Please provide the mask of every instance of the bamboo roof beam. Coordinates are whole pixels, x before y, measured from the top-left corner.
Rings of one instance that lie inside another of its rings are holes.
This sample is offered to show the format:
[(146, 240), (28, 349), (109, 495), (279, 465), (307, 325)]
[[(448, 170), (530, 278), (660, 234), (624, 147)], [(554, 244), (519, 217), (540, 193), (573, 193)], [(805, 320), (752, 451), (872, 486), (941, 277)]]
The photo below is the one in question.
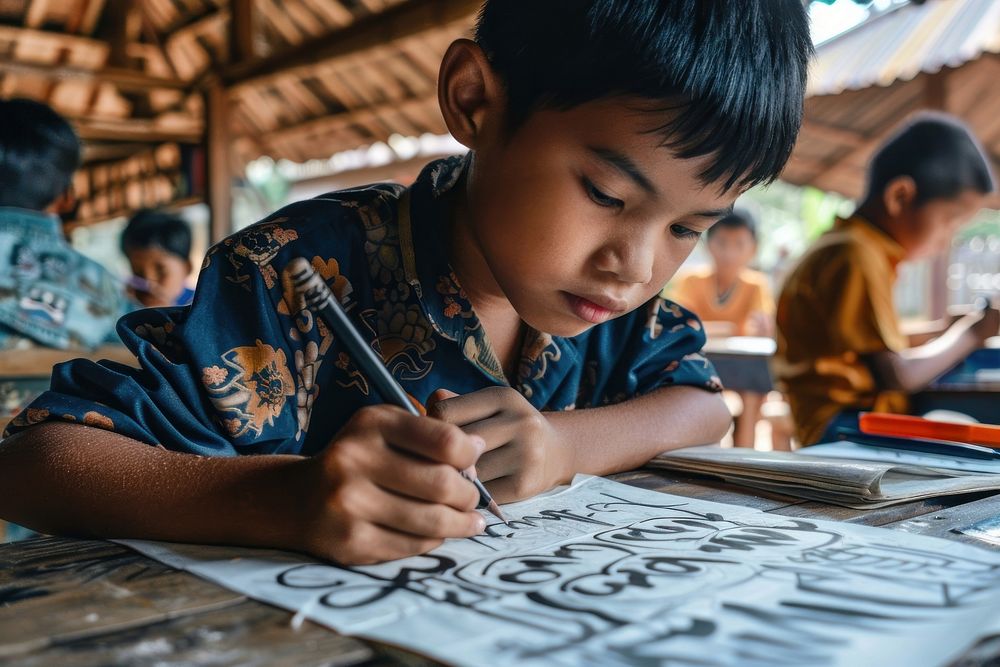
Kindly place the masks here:
[(259, 84), (278, 75), (303, 74), (302, 70), (314, 67), (319, 63), (362, 52), (377, 46), (414, 36), (433, 28), (465, 19), (479, 9), (482, 0), (420, 0), (396, 5), (380, 13), (363, 18), (346, 27), (316, 38), (309, 39), (296, 46), (262, 60), (225, 69), (222, 77), (227, 86), (234, 87)]

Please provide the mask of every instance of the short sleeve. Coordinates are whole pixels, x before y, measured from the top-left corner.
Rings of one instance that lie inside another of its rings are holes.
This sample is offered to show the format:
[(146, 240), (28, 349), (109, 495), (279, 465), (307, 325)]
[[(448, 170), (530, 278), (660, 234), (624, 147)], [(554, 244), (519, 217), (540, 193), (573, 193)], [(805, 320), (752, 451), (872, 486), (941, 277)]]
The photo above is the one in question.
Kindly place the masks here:
[(690, 311), (669, 300), (657, 296), (638, 310), (603, 327), (589, 341), (584, 375), (577, 401), (577, 407), (591, 407), (621, 402), (660, 388), (675, 386), (692, 386), (714, 392), (721, 391), (722, 386), (713, 366), (701, 352), (705, 336), (700, 320)]
[[(141, 310), (127, 315), (118, 322), (118, 334), (137, 359), (138, 369), (111, 362), (72, 361), (55, 367), (50, 388), (10, 423), (8, 435), (43, 421), (73, 422), (101, 428), (168, 449), (206, 455), (265, 453), (298, 453), (308, 421), (301, 408), (314, 394), (314, 370), (321, 356), (330, 346), (329, 334), (302, 315), (302, 304), (296, 305), (290, 282), (280, 270), (295, 252), (304, 252), (309, 243), (297, 243), (308, 224), (308, 214), (302, 225), (285, 217), (253, 226), (213, 248), (205, 259), (192, 306)], [(350, 257), (324, 258), (319, 271), (336, 291), (348, 283), (338, 272), (352, 261)]]

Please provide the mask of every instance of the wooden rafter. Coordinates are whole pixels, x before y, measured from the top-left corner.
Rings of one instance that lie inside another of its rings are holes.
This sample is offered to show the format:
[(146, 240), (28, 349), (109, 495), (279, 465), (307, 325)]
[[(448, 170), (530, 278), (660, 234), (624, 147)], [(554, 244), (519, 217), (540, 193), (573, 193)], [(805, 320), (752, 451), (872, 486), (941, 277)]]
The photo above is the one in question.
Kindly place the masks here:
[(259, 62), (228, 68), (223, 71), (223, 80), (231, 87), (259, 84), (276, 75), (301, 74), (303, 70), (313, 67), (318, 63), (361, 52), (369, 48), (414, 36), (432, 28), (462, 20), (473, 14), (481, 6), (481, 0), (423, 0), (400, 4), (360, 20), (344, 28), (307, 41)]
[(830, 142), (836, 144), (853, 148), (867, 144), (867, 137), (864, 136), (853, 130), (847, 129), (810, 119), (805, 119), (802, 124), (802, 131), (816, 137)]
[(66, 29), (70, 32), (77, 33), (84, 35), (89, 35), (93, 33), (103, 10), (105, 5), (105, 0), (83, 0), (85, 6), (79, 15), (79, 19), (68, 24)]
[(308, 120), (299, 124), (268, 133), (263, 139), (266, 144), (274, 145), (282, 142), (317, 133), (332, 132), (355, 123), (369, 124), (372, 120), (394, 113), (419, 114), (421, 109), (434, 101), (429, 98), (419, 98), (407, 100), (395, 100), (384, 103), (351, 110), (346, 112)]
[(30, 28), (37, 28), (41, 27), (46, 17), (49, 8), (50, 0), (30, 0), (24, 24)]
[(145, 4), (139, 3), (139, 12), (141, 19), (144, 33), (158, 52), (163, 61), (172, 74), (175, 79), (183, 79), (179, 73), (173, 60), (166, 48), (164, 43), (157, 32), (151, 18), (150, 18)]
[(199, 143), (202, 139), (203, 131), (201, 127), (193, 124), (187, 127), (174, 127), (144, 119), (124, 119), (118, 120), (87, 118), (72, 119), (79, 135), (83, 140), (157, 142)]
[(178, 90), (186, 90), (191, 86), (187, 82), (166, 78), (146, 75), (135, 70), (120, 68), (89, 69), (65, 65), (54, 66), (5, 61), (0, 63), (0, 73), (19, 75), (26, 74), (50, 80), (79, 79), (97, 83), (111, 83), (123, 90), (146, 91), (155, 89)]
[(5, 25), (0, 25), (0, 41), (16, 43), (23, 41), (29, 41), (54, 47), (74, 51), (78, 50), (91, 52), (106, 53), (108, 49), (107, 44), (101, 41), (85, 37), (43, 30)]

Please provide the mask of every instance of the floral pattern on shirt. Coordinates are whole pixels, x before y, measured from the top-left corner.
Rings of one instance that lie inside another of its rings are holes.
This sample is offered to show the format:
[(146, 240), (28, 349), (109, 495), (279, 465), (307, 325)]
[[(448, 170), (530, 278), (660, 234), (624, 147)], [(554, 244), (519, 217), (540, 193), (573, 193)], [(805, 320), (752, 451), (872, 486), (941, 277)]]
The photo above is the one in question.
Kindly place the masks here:
[(324, 278), (355, 325), (419, 409), (439, 387), (463, 394), (495, 386), (512, 386), (539, 410), (581, 409), (612, 404), (667, 386), (689, 385), (715, 391), (721, 387), (709, 362), (698, 354), (705, 340), (699, 321), (688, 311), (659, 297), (635, 311), (569, 339), (535, 331), (526, 331), (516, 367), (507, 378), (449, 259), (447, 238), (452, 188), (462, 182), (468, 160), (454, 157), (429, 164), (412, 188), (383, 184), (329, 194), (293, 205), (217, 244), (207, 255), (192, 306), (138, 311), (122, 319), (119, 330), (141, 365), (139, 369), (79, 360), (56, 368), (50, 389), (11, 424), (11, 433), (43, 420), (88, 421), (145, 442), (197, 454), (288, 453), (311, 455), (321, 450), (358, 409), (381, 399), (327, 325), (310, 310), (296, 292), (286, 269), (293, 258), (305, 257)]

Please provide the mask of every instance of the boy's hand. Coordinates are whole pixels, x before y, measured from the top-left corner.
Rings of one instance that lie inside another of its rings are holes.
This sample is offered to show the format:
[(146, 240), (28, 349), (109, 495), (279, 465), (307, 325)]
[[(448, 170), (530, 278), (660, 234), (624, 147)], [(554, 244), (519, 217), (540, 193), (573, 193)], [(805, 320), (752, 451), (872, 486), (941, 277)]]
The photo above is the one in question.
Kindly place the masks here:
[(424, 553), (438, 546), (444, 538), (472, 536), (484, 531), (485, 521), (475, 509), (479, 498), (474, 486), (457, 471), (474, 465), (485, 446), (482, 440), (441, 421), (414, 416), (397, 407), (381, 406), (360, 409), (321, 454), (302, 462), (308, 471), (303, 482), (307, 499), (301, 549), (342, 564), (368, 564)]
[(987, 306), (986, 308), (968, 314), (964, 317), (975, 319), (970, 328), (980, 341), (984, 342), (989, 338), (995, 336), (1000, 335), (1000, 310), (992, 306)]
[(462, 428), (466, 433), (481, 437), (486, 443), (487, 450), (476, 466), (480, 480), (486, 483), (498, 504), (527, 498), (571, 479), (574, 468), (572, 447), (562, 441), (552, 422), (536, 409), (517, 391), (508, 387), (494, 387), (460, 396), (445, 389), (438, 389), (428, 402), (428, 415)]

